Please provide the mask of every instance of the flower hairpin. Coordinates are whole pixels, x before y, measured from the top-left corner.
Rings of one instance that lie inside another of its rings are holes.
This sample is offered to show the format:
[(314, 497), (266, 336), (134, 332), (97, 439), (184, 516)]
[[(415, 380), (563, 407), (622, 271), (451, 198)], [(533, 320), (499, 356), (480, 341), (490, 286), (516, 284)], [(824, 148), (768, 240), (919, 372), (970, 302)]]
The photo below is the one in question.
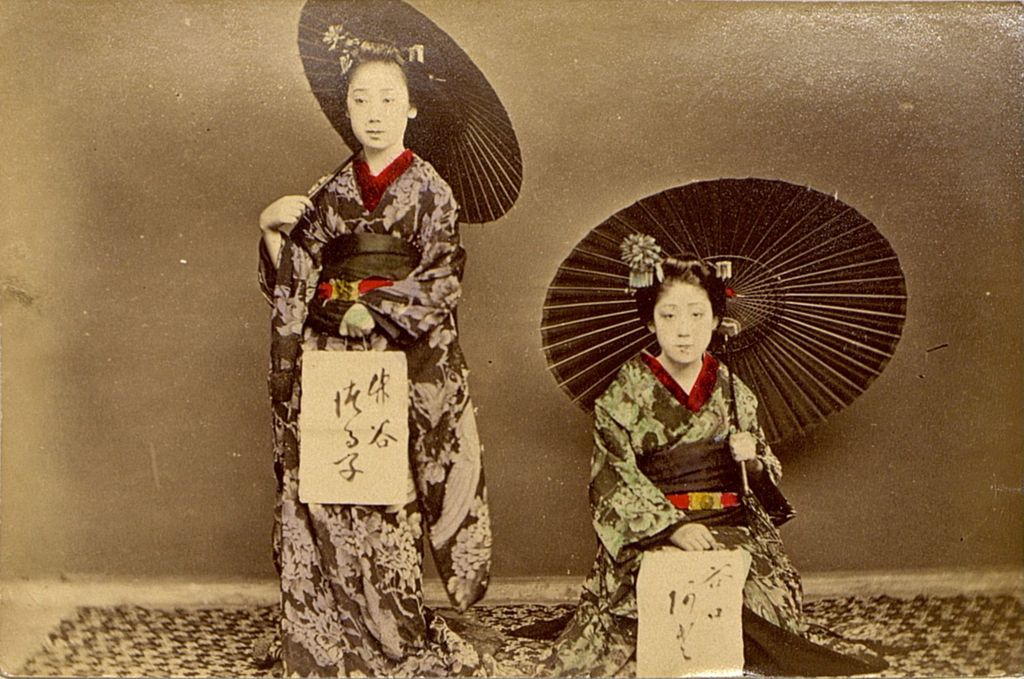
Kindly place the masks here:
[(625, 238), (620, 246), (621, 259), (630, 269), (629, 286), (632, 290), (651, 286), (654, 282), (656, 276), (659, 281), (663, 276), (662, 265), (664, 258), (661, 248), (652, 236), (644, 234), (632, 234)]
[(347, 74), (354, 62), (353, 54), (364, 41), (346, 32), (342, 24), (333, 24), (328, 27), (321, 40), (328, 46), (328, 51), (340, 50), (341, 52), (338, 57), (339, 65), (342, 75)]

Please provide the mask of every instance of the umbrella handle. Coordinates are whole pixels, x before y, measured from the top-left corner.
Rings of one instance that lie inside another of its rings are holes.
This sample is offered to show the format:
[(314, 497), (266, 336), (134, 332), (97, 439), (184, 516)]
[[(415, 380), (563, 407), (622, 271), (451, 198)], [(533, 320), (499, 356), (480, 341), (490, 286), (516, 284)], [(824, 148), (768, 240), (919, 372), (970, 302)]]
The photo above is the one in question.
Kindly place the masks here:
[[(728, 367), (730, 388), (730, 412), (734, 427), (738, 432), (740, 427), (736, 397), (735, 383), (733, 370), (731, 366), (731, 354), (729, 347), (729, 335), (723, 335), (723, 344), (727, 360), (730, 364)], [(746, 495), (750, 493), (749, 481), (746, 466), (744, 461), (739, 462), (741, 473), (743, 492)]]
[(745, 462), (740, 462), (741, 476), (742, 480), (743, 494), (748, 496), (750, 493), (750, 489), (747, 471), (745, 464)]
[(356, 157), (362, 150), (361, 147), (354, 150), (352, 154), (340, 165), (332, 172), (311, 188), (307, 194), (308, 198), (312, 199), (332, 180), (346, 167), (353, 162)]

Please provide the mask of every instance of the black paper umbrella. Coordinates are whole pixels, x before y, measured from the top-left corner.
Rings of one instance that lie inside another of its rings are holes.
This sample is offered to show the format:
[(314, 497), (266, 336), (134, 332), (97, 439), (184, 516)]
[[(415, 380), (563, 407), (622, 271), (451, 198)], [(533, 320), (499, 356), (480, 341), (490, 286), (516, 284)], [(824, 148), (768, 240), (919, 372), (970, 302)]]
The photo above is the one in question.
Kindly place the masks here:
[(728, 342), (727, 363), (760, 397), (762, 422), (769, 440), (777, 441), (803, 431), (852, 402), (879, 375), (893, 353), (902, 331), (907, 299), (903, 274), (897, 256), (875, 226), (849, 205), (817, 191), (781, 181), (751, 178), (703, 181), (667, 190), (643, 199), (613, 215), (587, 234), (560, 266), (548, 290), (543, 313), (542, 340), (549, 367), (561, 387), (582, 407), (589, 409), (628, 359), (645, 349), (657, 351), (656, 338), (641, 321), (628, 288), (629, 268), (621, 259), (620, 245), (630, 233), (653, 236), (667, 256), (688, 251), (711, 263), (731, 261), (732, 277), (727, 283), (736, 295), (727, 300), (727, 315), (739, 321), (743, 330)]
[(388, 43), (398, 48), (408, 59), (416, 77), (409, 78), (410, 93), (419, 110), (416, 118), (410, 121), (406, 134), (406, 144), (432, 164), (450, 185), (461, 208), (461, 220), (472, 224), (496, 220), (507, 212), (518, 197), (522, 179), (522, 163), (518, 143), (508, 115), (486, 78), (456, 43), (424, 15), (400, 0), (307, 0), (300, 17), (298, 43), (306, 76), (321, 108), (351, 150), (360, 147), (350, 128), (342, 80), (351, 64), (349, 55), (355, 45), (364, 41)]

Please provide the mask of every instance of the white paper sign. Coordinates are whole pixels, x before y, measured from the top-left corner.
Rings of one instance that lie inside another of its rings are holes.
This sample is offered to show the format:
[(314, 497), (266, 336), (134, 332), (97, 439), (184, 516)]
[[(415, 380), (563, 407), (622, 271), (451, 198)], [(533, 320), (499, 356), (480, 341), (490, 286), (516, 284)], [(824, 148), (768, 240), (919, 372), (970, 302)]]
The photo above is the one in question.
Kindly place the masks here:
[(300, 439), (299, 495), (301, 501), (309, 503), (387, 505), (404, 503), (409, 499), (412, 483), (408, 449), (409, 438), (408, 425), (409, 390), (406, 356), (400, 352), (382, 352), (310, 351), (303, 355), (299, 425)]
[(742, 591), (751, 562), (749, 554), (742, 550), (684, 551), (673, 547), (648, 551), (643, 556), (637, 582), (638, 615), (637, 676), (648, 677), (741, 676), (744, 661), (741, 624)]

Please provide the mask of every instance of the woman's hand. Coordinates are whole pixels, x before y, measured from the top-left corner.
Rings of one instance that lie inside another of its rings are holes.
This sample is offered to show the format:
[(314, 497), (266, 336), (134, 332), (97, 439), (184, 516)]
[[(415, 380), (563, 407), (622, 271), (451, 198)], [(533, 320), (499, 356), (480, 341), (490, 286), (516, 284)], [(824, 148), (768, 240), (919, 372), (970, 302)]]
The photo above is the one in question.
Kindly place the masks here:
[(707, 527), (702, 524), (696, 523), (686, 523), (674, 531), (670, 537), (670, 542), (675, 546), (685, 551), (699, 551), (716, 549), (719, 545)]
[(375, 326), (375, 321), (366, 306), (360, 303), (354, 303), (345, 314), (342, 319), (339, 330), (341, 335), (352, 337), (364, 337), (370, 334)]
[(729, 443), (730, 451), (734, 460), (741, 462), (754, 459), (756, 456), (756, 440), (750, 432), (736, 432), (729, 435)]
[(278, 199), (266, 207), (260, 215), (259, 225), (263, 235), (263, 241), (271, 257), (271, 262), (277, 263), (283, 244), (282, 240), (281, 229), (286, 226), (290, 227), (295, 225), (305, 212), (314, 208), (308, 197), (297, 195), (289, 195)]
[(757, 444), (756, 440), (751, 432), (735, 432), (730, 435), (729, 440), (729, 446), (733, 459), (739, 462), (744, 463), (747, 469), (748, 473), (756, 474), (762, 471), (764, 467), (762, 462), (758, 459), (756, 454)]
[(279, 231), (283, 228), (294, 226), (307, 210), (313, 210), (313, 204), (306, 196), (298, 195), (285, 195), (267, 206), (260, 215), (259, 222), (260, 229), (265, 233)]

